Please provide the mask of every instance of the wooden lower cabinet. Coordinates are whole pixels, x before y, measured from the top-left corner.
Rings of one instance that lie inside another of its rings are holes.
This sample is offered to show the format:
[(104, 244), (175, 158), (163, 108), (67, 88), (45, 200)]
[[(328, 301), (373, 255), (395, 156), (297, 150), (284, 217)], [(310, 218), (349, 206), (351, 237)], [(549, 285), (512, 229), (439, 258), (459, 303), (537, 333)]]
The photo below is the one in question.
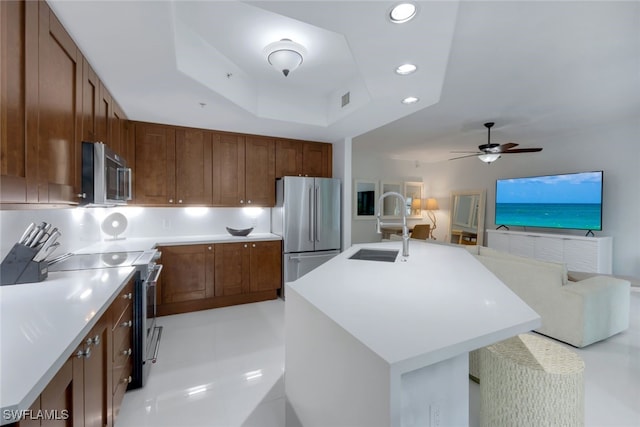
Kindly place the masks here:
[(25, 418), (15, 425), (22, 427), (42, 426), (53, 427), (61, 426), (86, 427), (113, 427), (131, 375), (132, 321), (132, 307), (134, 283), (133, 278), (123, 289), (109, 308), (97, 322), (31, 406)]
[(241, 243), (222, 243), (203, 245), (161, 246), (163, 270), (159, 286), (161, 290), (158, 305), (158, 315), (167, 315), (260, 301), (277, 298), (277, 291), (282, 285), (282, 250), (281, 241), (261, 241)]

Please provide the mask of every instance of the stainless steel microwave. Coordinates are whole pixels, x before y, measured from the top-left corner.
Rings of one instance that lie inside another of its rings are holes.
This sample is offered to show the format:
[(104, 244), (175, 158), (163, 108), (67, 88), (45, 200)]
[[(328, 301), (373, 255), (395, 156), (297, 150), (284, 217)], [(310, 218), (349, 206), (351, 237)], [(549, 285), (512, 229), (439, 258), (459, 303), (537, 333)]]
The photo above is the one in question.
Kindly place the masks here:
[(102, 142), (82, 142), (82, 194), (81, 205), (90, 206), (104, 206), (125, 205), (132, 197), (132, 169), (127, 167), (126, 161)]

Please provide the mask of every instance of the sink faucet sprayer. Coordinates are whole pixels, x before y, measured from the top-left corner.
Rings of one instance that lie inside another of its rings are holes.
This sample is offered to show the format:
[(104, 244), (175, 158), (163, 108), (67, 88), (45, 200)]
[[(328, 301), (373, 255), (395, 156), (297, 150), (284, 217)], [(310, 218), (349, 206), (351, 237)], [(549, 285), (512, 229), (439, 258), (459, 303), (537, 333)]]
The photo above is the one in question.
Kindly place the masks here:
[[(378, 208), (376, 229), (378, 234), (382, 234), (381, 226), (402, 225), (403, 235), (402, 233), (403, 243), (402, 256), (405, 257), (409, 256), (409, 240), (408, 229), (406, 219), (406, 200), (400, 193), (394, 192), (386, 192), (380, 196), (378, 203)], [(402, 224), (394, 222), (385, 223), (381, 221), (381, 212), (383, 201), (387, 196), (394, 196), (400, 199), (402, 203)]]

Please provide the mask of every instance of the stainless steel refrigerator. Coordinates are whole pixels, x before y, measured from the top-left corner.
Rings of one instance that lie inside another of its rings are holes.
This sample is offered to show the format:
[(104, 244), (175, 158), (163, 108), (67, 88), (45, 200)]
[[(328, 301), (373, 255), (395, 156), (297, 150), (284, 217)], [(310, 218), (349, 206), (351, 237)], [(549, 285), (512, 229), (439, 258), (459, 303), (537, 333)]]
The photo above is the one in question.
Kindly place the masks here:
[(283, 237), (283, 278), (285, 283), (293, 281), (340, 253), (341, 239), (341, 184), (339, 179), (327, 178), (285, 177), (276, 180), (276, 206), (272, 211), (272, 232)]

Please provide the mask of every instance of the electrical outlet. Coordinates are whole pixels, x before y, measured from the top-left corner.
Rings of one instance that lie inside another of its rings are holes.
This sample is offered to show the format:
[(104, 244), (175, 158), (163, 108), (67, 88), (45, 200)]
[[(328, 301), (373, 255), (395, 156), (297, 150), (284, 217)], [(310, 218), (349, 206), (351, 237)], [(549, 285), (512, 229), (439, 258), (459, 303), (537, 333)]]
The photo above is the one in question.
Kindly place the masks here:
[(441, 414), (441, 408), (439, 404), (431, 404), (430, 407), (430, 427), (438, 427), (442, 425)]
[(171, 227), (171, 221), (167, 219), (163, 219), (162, 222), (162, 228), (166, 230), (170, 229)]

